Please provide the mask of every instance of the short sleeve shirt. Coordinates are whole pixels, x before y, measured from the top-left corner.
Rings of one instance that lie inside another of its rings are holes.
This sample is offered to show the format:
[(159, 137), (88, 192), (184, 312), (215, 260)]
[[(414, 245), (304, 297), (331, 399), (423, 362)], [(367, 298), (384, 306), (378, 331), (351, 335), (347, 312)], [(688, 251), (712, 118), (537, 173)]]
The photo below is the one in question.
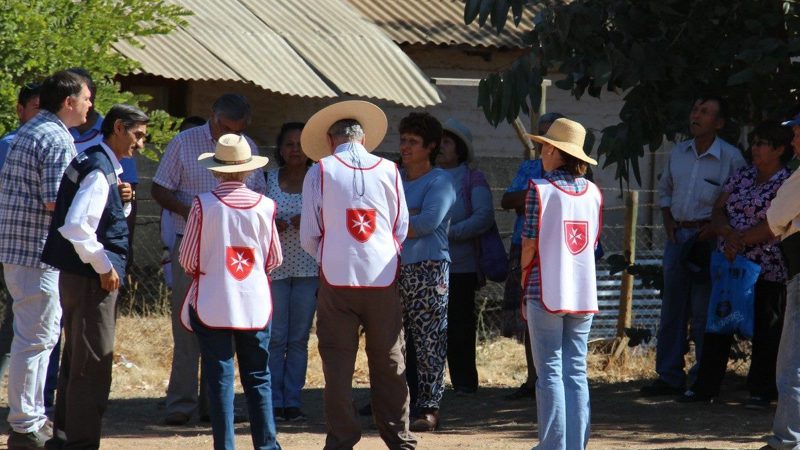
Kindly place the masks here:
[[(210, 133), (210, 124), (206, 124), (181, 132), (168, 144), (154, 177), (153, 182), (173, 192), (177, 199), (187, 205), (191, 205), (194, 197), (199, 194), (212, 191), (218, 186), (219, 182), (210, 171), (199, 164), (197, 158), (204, 153), (213, 153), (217, 144)], [(264, 177), (260, 170), (255, 170), (245, 181), (246, 187), (260, 194), (265, 194), (266, 188)], [(176, 234), (183, 234), (185, 223), (184, 218), (178, 214), (172, 213)], [(251, 147), (252, 154), (258, 154), (258, 149), (250, 139), (246, 138)]]
[[(271, 279), (276, 280), (294, 277), (318, 277), (318, 267), (314, 258), (301, 248), (298, 229), (290, 225), (287, 229), (279, 233), (283, 256), (283, 263), (271, 273)], [(280, 188), (278, 176), (280, 169), (274, 169), (266, 172), (267, 184), (267, 196), (276, 202), (277, 212), (277, 218), (289, 222), (292, 216), (301, 214), (302, 206), (302, 193), (286, 193)]]
[[(766, 221), (766, 213), (779, 188), (791, 174), (788, 168), (782, 168), (763, 184), (756, 181), (757, 170), (752, 164), (736, 170), (728, 179), (723, 186), (723, 191), (729, 194), (728, 198), (725, 204), (725, 211), (728, 217), (730, 226), (737, 231), (743, 231)], [(745, 247), (743, 253), (745, 257), (761, 266), (760, 278), (767, 281), (780, 282), (785, 282), (787, 277), (787, 270), (778, 245), (780, 238), (775, 238), (763, 243)], [(719, 243), (719, 251), (723, 249), (725, 242), (721, 237)]]
[(0, 262), (4, 263), (36, 268), (49, 267), (40, 261), (42, 249), (46, 240), (52, 215), (46, 208), (46, 203), (55, 203), (60, 182), (64, 172), (76, 153), (73, 138), (62, 121), (55, 114), (43, 109), (39, 114), (21, 128), (11, 146), (5, 163), (0, 171)]

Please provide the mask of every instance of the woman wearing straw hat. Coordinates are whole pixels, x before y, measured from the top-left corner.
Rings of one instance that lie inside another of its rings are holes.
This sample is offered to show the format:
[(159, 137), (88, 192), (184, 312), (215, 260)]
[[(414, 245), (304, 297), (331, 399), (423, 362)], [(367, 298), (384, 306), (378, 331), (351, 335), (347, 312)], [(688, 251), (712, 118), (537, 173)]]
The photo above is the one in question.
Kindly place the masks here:
[(199, 195), (193, 200), (179, 254), (180, 264), (193, 279), (181, 309), (181, 323), (197, 337), (202, 357), (203, 372), (208, 388), (214, 450), (232, 450), (234, 446), (233, 382), (234, 374), (233, 355), (237, 355), (241, 379), (247, 401), (254, 449), (280, 449), (277, 439), (273, 414), (270, 375), (268, 367), (270, 328), (272, 305), (268, 273), (282, 263), (282, 254), (275, 220), (276, 202), (247, 188), (243, 182), (253, 171), (266, 165), (269, 158), (252, 155), (246, 138), (233, 134), (220, 136), (214, 153), (203, 153), (198, 158), (199, 165), (211, 170), (220, 183), (213, 191)]
[(589, 165), (597, 162), (584, 153), (585, 128), (578, 123), (561, 117), (555, 121), (544, 136), (529, 135), (532, 139), (542, 144), (543, 179), (532, 180), (526, 199), (525, 218), (522, 235), (522, 257), (524, 302), (522, 310), (528, 322), (534, 361), (539, 377), (536, 383), (537, 414), (540, 444), (534, 449), (584, 449), (588, 443), (590, 416), (589, 396), (586, 368), (587, 341), (593, 316), (598, 311), (596, 285), (594, 250), (601, 228), (602, 195), (597, 187), (583, 177)]
[(450, 376), (454, 391), (460, 395), (474, 394), (478, 387), (478, 374), (476, 366), (476, 339), (477, 317), (475, 306), (475, 292), (480, 287), (478, 275), (478, 258), (475, 241), (495, 223), (491, 192), (482, 172), (470, 169), (468, 165), (474, 158), (472, 136), (468, 128), (451, 117), (444, 123), (441, 150), (436, 164), (447, 171), (451, 176), (456, 195), (456, 199), (451, 210), (451, 222), (448, 236), (451, 261), (450, 272), (450, 286), (448, 306), (448, 327), (447, 358)]

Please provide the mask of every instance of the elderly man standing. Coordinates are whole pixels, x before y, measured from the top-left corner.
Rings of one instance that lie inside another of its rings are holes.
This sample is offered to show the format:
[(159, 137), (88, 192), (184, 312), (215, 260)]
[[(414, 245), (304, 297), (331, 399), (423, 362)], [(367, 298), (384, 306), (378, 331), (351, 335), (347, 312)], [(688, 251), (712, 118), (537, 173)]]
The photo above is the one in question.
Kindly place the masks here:
[[(154, 177), (151, 194), (161, 207), (171, 212), (176, 235), (176, 239), (171, 256), (173, 281), (171, 300), (172, 328), (174, 346), (171, 372), (167, 391), (165, 424), (170, 425), (182, 425), (187, 423), (198, 408), (201, 419), (208, 416), (203, 399), (198, 406), (198, 367), (200, 354), (196, 339), (180, 325), (180, 308), (191, 281), (182, 268), (177, 254), (193, 198), (199, 194), (212, 191), (219, 183), (212, 173), (199, 164), (197, 158), (204, 153), (213, 153), (218, 139), (225, 134), (242, 134), (250, 122), (251, 114), (250, 105), (243, 96), (236, 94), (224, 94), (212, 104), (212, 115), (206, 124), (180, 133), (168, 145)], [(245, 181), (248, 188), (260, 194), (266, 193), (266, 183), (263, 175), (254, 172)], [(249, 139), (245, 137), (254, 154), (258, 154), (256, 145)]]
[(319, 162), (308, 170), (303, 187), (300, 239), (304, 250), (315, 257), (320, 267), (321, 282), (318, 293), (317, 333), (325, 380), (324, 407), (327, 427), (326, 450), (351, 449), (361, 438), (361, 429), (352, 403), (352, 379), (358, 347), (359, 326), (363, 326), (366, 336), (366, 351), (369, 362), (373, 413), (381, 437), (389, 449), (415, 449), (416, 441), (409, 431), (409, 393), (405, 378), (405, 365), (402, 343), (402, 312), (397, 282), (400, 248), (408, 229), (408, 213), (398, 168), (392, 162), (369, 153), (380, 144), (387, 130), (387, 117), (377, 106), (365, 101), (345, 101), (327, 107), (318, 112), (307, 122), (301, 137), (302, 148), (308, 157)]
[[(714, 236), (709, 226), (713, 206), (725, 181), (732, 172), (745, 164), (740, 150), (718, 137), (719, 131), (725, 126), (727, 115), (725, 101), (718, 97), (706, 96), (696, 99), (689, 116), (689, 130), (693, 139), (676, 144), (662, 173), (658, 187), (659, 198), (667, 240), (663, 258), (664, 288), (656, 351), (656, 368), (659, 378), (649, 385), (643, 386), (640, 392), (642, 396), (681, 395), (686, 387), (686, 374), (684, 370), (684, 356), (689, 348), (687, 326), (690, 322), (691, 338), (695, 346), (695, 361), (700, 361), (711, 287), (708, 262)], [(699, 267), (692, 259), (707, 267)], [(690, 372), (690, 377), (695, 370), (696, 366)]]
[(106, 409), (111, 383), (115, 329), (115, 314), (118, 289), (124, 280), (129, 243), (126, 216), (130, 211), (129, 187), (120, 188), (121, 158), (131, 156), (135, 150), (142, 148), (147, 131), (148, 116), (138, 109), (128, 105), (114, 105), (101, 129), (103, 141), (78, 154), (66, 170), (61, 182), (48, 237), (42, 255), (42, 260), (60, 270), (59, 289), (61, 296), (65, 342), (58, 384), (53, 443), (47, 448), (99, 448), (102, 416)]
[(46, 420), (43, 393), (49, 357), (60, 333), (61, 307), (59, 303), (58, 270), (41, 262), (41, 255), (55, 205), (59, 184), (64, 171), (76, 154), (73, 140), (67, 128), (83, 123), (91, 103), (91, 95), (85, 79), (63, 70), (46, 79), (40, 88), (40, 113), (21, 128), (12, 144), (0, 175), (0, 260), (3, 264), (6, 284), (13, 300), (14, 332), (9, 366), (8, 399), (10, 410), (8, 420), (12, 428), (8, 441), (9, 449), (41, 449), (51, 433), (44, 428)]

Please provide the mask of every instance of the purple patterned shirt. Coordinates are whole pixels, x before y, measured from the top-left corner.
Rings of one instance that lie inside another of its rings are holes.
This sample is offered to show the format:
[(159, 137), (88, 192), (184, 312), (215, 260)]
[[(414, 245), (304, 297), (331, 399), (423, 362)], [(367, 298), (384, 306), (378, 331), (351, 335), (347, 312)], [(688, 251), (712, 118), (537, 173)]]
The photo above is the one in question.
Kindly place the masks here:
[[(778, 189), (791, 173), (786, 167), (782, 168), (767, 181), (759, 184), (756, 180), (757, 170), (754, 166), (748, 165), (733, 172), (726, 181), (722, 190), (729, 195), (725, 205), (725, 211), (728, 217), (730, 226), (737, 231), (742, 231), (758, 225), (766, 220), (766, 212)], [(777, 245), (781, 239), (777, 238), (758, 244), (745, 247), (742, 255), (761, 266), (760, 279), (776, 282), (786, 282), (787, 272), (781, 253)], [(724, 245), (724, 239), (720, 238), (718, 244), (718, 249), (722, 252)]]

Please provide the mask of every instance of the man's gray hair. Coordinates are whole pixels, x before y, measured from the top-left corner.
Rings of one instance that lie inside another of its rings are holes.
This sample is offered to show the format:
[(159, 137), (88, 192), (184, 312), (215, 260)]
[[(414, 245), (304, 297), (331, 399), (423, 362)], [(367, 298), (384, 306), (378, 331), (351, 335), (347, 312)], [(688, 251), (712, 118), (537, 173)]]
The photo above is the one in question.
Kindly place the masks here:
[(346, 136), (349, 142), (360, 142), (364, 137), (364, 131), (360, 123), (353, 119), (343, 119), (334, 123), (328, 130), (328, 134), (333, 137)]
[(251, 108), (245, 97), (239, 94), (227, 93), (218, 98), (212, 105), (212, 109), (213, 113), (223, 118), (236, 121), (243, 120), (249, 121), (251, 117)]

